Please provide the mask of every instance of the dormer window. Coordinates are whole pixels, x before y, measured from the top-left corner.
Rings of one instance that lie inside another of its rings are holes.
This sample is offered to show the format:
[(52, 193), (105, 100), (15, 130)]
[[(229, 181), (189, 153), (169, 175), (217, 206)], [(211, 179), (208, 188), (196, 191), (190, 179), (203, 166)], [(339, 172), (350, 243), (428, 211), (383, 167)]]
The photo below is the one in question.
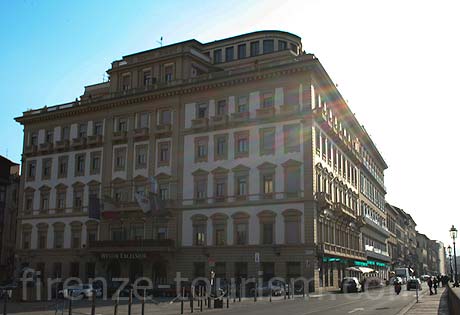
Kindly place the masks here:
[(273, 52), (274, 50), (274, 40), (264, 40), (263, 43), (263, 52), (264, 54)]

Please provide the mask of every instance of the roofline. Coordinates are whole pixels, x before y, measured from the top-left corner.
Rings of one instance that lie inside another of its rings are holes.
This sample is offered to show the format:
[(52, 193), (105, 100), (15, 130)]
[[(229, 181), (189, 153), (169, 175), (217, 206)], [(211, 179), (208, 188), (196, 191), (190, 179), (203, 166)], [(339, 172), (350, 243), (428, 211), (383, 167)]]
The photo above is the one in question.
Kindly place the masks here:
[(240, 38), (252, 35), (267, 33), (278, 33), (295, 37), (299, 40), (301, 40), (301, 37), (295, 34), (289, 32), (278, 30), (259, 30), (261, 31), (256, 31), (237, 35), (217, 40), (210, 42), (205, 43), (204, 45), (206, 46), (221, 42)]
[(0, 155), (0, 159), (4, 159), (5, 160), (12, 165), (21, 165), (18, 163), (14, 162), (2, 155)]
[[(153, 51), (160, 50), (168, 48), (179, 45), (182, 45), (188, 43), (195, 43), (200, 45), (204, 45), (202, 43), (195, 39), (190, 39), (188, 40), (187, 40), (171, 44), (164, 46), (159, 47), (146, 50), (122, 56), (122, 59), (142, 54), (147, 53)], [(116, 60), (111, 63), (116, 62), (121, 60)]]

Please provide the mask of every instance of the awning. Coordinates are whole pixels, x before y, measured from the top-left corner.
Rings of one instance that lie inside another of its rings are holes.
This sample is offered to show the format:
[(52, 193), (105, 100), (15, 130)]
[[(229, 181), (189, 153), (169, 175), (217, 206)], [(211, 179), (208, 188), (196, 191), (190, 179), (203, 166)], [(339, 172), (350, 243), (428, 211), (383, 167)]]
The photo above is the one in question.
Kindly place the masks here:
[(361, 272), (361, 270), (359, 268), (355, 267), (349, 267), (347, 268), (346, 269), (346, 270), (351, 271), (357, 272)]
[(365, 267), (358, 267), (359, 270), (364, 274), (375, 272), (375, 270), (371, 268)]

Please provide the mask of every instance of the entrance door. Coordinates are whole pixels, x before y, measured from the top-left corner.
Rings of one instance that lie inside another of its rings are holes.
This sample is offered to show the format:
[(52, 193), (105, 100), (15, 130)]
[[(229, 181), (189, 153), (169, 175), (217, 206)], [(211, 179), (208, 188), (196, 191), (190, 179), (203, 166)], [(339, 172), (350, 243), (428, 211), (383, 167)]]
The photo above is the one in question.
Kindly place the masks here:
[(143, 265), (141, 261), (135, 260), (136, 261), (131, 261), (129, 267), (129, 274), (130, 282), (133, 283), (137, 280), (136, 279), (143, 277)]
[(268, 281), (275, 276), (274, 265), (274, 263), (272, 262), (263, 262), (262, 265), (263, 277), (263, 281), (266, 282)]
[(164, 261), (158, 261), (153, 264), (152, 271), (154, 285), (163, 284), (167, 284), (167, 263)]

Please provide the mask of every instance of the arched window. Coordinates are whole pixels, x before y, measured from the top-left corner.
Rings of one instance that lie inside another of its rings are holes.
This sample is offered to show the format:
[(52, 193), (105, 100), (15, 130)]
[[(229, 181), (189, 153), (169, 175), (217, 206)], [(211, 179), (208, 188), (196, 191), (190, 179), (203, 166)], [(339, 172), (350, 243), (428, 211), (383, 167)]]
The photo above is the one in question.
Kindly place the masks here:
[(301, 243), (301, 218), (302, 214), (299, 210), (291, 209), (283, 211), (284, 222), (285, 226), (285, 244), (297, 244)]
[(227, 244), (227, 222), (228, 216), (224, 214), (220, 213), (216, 213), (211, 216), (213, 227), (213, 244), (216, 246), (222, 246)]
[(234, 237), (234, 244), (237, 245), (247, 245), (249, 241), (248, 239), (249, 237), (249, 218), (250, 216), (246, 213), (242, 212), (238, 212), (232, 215), (233, 221), (234, 227), (233, 225)]
[(260, 225), (260, 243), (264, 245), (273, 244), (275, 243), (275, 234), (276, 236), (275, 227), (276, 214), (272, 211), (266, 210), (259, 212), (258, 214)]

